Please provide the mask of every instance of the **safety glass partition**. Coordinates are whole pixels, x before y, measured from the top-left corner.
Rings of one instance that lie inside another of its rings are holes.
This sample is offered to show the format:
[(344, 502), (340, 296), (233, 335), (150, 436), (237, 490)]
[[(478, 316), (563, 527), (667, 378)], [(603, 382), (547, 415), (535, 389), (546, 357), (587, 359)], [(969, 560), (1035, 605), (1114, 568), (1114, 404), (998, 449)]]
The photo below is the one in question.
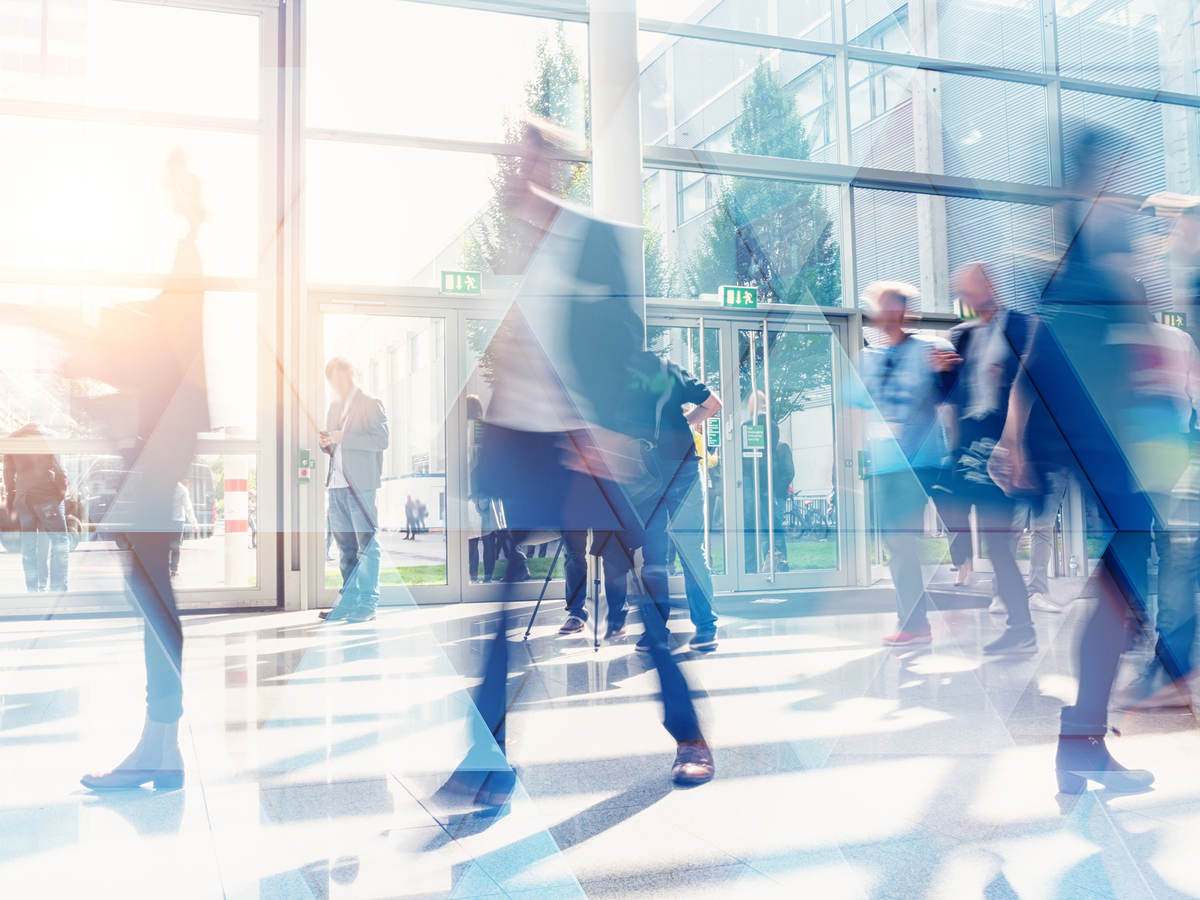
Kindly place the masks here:
[[(211, 423), (180, 483), (192, 515), (181, 521), (175, 583), (181, 610), (276, 606), (277, 602), (276, 376), (276, 202), (272, 172), (277, 164), (278, 13), (262, 4), (208, 8), (98, 0), (49, 0), (12, 11), (6, 45), (21, 63), (0, 68), (0, 191), (20, 214), (0, 221), (0, 303), (30, 308), (26, 319), (100, 325), (112, 308), (149, 299), (163, 289), (183, 258), (200, 260), (185, 276), (204, 299), (205, 364)], [(62, 557), (55, 562), (45, 534), (23, 543), (18, 529), (3, 532), (0, 577), (6, 612), (36, 614), (128, 609), (122, 577), (127, 553), (104, 519), (128, 468), (94, 410), (112, 388), (97, 380), (62, 377), (62, 365), (71, 348), (45, 328), (8, 327), (6, 361), (0, 373), (0, 443), (7, 457), (54, 452), (68, 475), (66, 591), (62, 591)], [(35, 440), (8, 437), (29, 422), (39, 425), (45, 436)]]

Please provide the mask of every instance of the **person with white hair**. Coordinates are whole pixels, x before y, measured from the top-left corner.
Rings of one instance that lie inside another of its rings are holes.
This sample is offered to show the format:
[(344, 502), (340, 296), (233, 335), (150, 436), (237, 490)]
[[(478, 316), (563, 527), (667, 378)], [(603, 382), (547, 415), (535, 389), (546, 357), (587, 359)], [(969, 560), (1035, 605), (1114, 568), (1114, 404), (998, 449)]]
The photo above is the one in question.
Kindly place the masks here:
[(858, 405), (875, 408), (868, 425), (868, 446), (878, 503), (878, 526), (889, 554), (889, 567), (897, 595), (898, 631), (884, 638), (884, 643), (895, 647), (931, 643), (931, 630), (927, 615), (927, 601), (921, 566), (919, 541), (924, 529), (924, 512), (928, 498), (927, 487), (935, 478), (946, 454), (946, 440), (938, 409), (945, 399), (945, 381), (935, 365), (935, 358), (947, 362), (957, 359), (951, 346), (942, 339), (916, 334), (905, 327), (911, 305), (919, 297), (916, 288), (901, 281), (879, 281), (868, 285), (863, 295), (871, 324), (883, 332), (883, 344), (865, 349), (860, 373), (867, 396), (859, 398)]

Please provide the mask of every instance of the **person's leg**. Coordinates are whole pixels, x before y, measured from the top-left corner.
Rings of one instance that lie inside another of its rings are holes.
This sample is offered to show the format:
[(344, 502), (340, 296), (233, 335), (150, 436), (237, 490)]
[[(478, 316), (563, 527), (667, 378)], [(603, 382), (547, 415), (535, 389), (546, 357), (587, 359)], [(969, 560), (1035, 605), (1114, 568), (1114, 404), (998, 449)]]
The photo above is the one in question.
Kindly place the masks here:
[(41, 529), (45, 533), (49, 542), (48, 563), (49, 589), (56, 592), (66, 592), (68, 588), (69, 556), (70, 552), (64, 501), (48, 504), (37, 511)]
[(626, 620), (626, 602), (628, 591), (628, 577), (631, 565), (629, 557), (631, 551), (627, 549), (617, 534), (608, 539), (602, 552), (602, 558), (604, 570), (604, 586), (607, 609), (607, 624), (610, 631), (618, 630), (624, 627)]
[(1161, 668), (1172, 681), (1179, 681), (1191, 673), (1193, 647), (1196, 637), (1196, 580), (1200, 572), (1200, 536), (1193, 516), (1193, 501), (1177, 501), (1173, 508), (1172, 521), (1155, 529), (1155, 545), (1159, 556), (1157, 613), (1155, 622), (1157, 634), (1154, 667)]
[(28, 498), (23, 495), (18, 495), (15, 504), (20, 536), (21, 557), (27, 591), (34, 592), (41, 590), (41, 583), (39, 579), (38, 525), (36, 514), (31, 507)]
[[(665, 502), (659, 504), (646, 524), (642, 549), (642, 557), (643, 565), (641, 577), (653, 606), (658, 612), (660, 621), (666, 624), (669, 620), (671, 609), (666, 560), (669, 542), (667, 506)], [(647, 636), (652, 637), (648, 628)]]
[(358, 601), (352, 616), (368, 616), (373, 614), (378, 604), (381, 557), (381, 550), (378, 538), (378, 517), (375, 490), (362, 491), (350, 490), (350, 510), (358, 561), (357, 571), (354, 581)]
[(951, 564), (965, 574), (964, 566), (969, 565), (973, 566), (973, 551), (970, 518), (971, 503), (960, 494), (963, 486), (958, 479), (953, 479), (949, 490), (934, 489), (930, 494), (947, 535)]
[(711, 572), (704, 546), (703, 505), (699, 480), (695, 476), (678, 480), (668, 493), (669, 530), (671, 539), (670, 545), (677, 549), (683, 570), (685, 589), (691, 619), (697, 634), (710, 634), (715, 631), (717, 619), (712, 603), (713, 590)]
[(1041, 500), (1041, 507), (1034, 512), (1031, 522), (1030, 561), (1030, 577), (1027, 587), (1029, 593), (1049, 594), (1049, 563), (1052, 556), (1055, 525), (1068, 485), (1068, 476), (1062, 471), (1052, 470), (1046, 475), (1047, 493)]
[(566, 612), (569, 617), (575, 617), (586, 621), (588, 615), (586, 607), (587, 591), (587, 564), (586, 559), (587, 531), (564, 531), (561, 536), (564, 543), (564, 570), (566, 597)]
[(350, 490), (343, 488), (337, 488), (329, 490), (329, 511), (330, 525), (339, 553), (339, 566), (343, 584), (339, 592), (339, 598), (330, 616), (336, 619), (345, 616), (358, 602), (357, 588), (355, 582), (357, 577), (358, 547), (349, 500)]
[(910, 470), (882, 475), (878, 477), (880, 527), (889, 557), (888, 564), (897, 596), (897, 607), (900, 631), (922, 634), (928, 631), (925, 590), (920, 557), (920, 539), (924, 526), (923, 521), (926, 495), (916, 474)]
[(480, 543), (484, 540), (482, 536), (468, 538), (468, 573), (470, 581), (477, 581), (479, 573), (480, 553)]
[(1009, 629), (1030, 629), (1032, 623), (1029, 609), (1028, 594), (1015, 557), (1011, 530), (1014, 512), (1014, 504), (1002, 496), (994, 496), (976, 505), (977, 519), (992, 566), (995, 580), (995, 589), (1007, 611), (1007, 625)]
[(499, 553), (500, 540), (498, 533), (492, 532), (482, 537), (483, 561), (483, 572), (484, 582), (493, 580), (495, 568)]
[(130, 590), (145, 619), (144, 650), (147, 673), (147, 714), (152, 721), (166, 723), (178, 721), (182, 713), (182, 683), (181, 679), (182, 631), (168, 568), (169, 547), (174, 538), (173, 532), (144, 531), (125, 534), (130, 552), (128, 579)]

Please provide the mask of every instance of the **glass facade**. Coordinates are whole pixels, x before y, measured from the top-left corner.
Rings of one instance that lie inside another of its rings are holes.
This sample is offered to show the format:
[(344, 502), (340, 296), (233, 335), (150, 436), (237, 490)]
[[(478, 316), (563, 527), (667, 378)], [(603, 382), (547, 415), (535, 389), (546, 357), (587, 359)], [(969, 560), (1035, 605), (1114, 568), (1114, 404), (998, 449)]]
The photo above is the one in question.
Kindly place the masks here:
[[(404, 548), (392, 561), (397, 581), (456, 589), (470, 546), (448, 532), (471, 517), (445, 498), (462, 479), (463, 398), (488, 393), (469, 379), (482, 324), (496, 321), (521, 269), (504, 200), (520, 165), (519, 122), (531, 114), (561, 127), (567, 146), (555, 164), (552, 189), (568, 202), (591, 206), (600, 121), (593, 121), (593, 85), (613, 74), (613, 54), (593, 55), (586, 2), (351, 0), (129, 3), (118, 0), (0, 0), (0, 128), (0, 199), (21, 214), (0, 218), (0, 299), (96, 321), (108, 307), (153, 296), (171, 271), (181, 223), (163, 189), (163, 166), (178, 153), (203, 187), (204, 225), (198, 230), (214, 424), (203, 437), (205, 458), (246, 458), (257, 483), (258, 518), (285, 536), (282, 552), (253, 547), (258, 601), (274, 603), (273, 584), (290, 572), (326, 571), (314, 556), (322, 513), (291, 474), (327, 404), (319, 364), (335, 351), (355, 359), (368, 383), (414, 420), (388, 458), (388, 478), (420, 488), (437, 546)], [(1116, 132), (1110, 187), (1137, 206), (1148, 196), (1200, 193), (1200, 23), (1193, 5), (1154, 0), (1108, 3), (1083, 0), (845, 0), (637, 0), (635, 98), (640, 120), (645, 282), (665, 354), (681, 354), (689, 336), (711, 329), (723, 367), (712, 376), (735, 384), (748, 342), (736, 317), (703, 326), (697, 319), (723, 285), (757, 286), (760, 307), (786, 310), (767, 342), (782, 366), (812, 339), (791, 334), (789, 317), (823, 309), (835, 335), (830, 356), (838, 366), (855, 354), (847, 323), (867, 282), (885, 277), (917, 284), (923, 313), (954, 313), (950, 274), (967, 261), (984, 261), (1011, 305), (1032, 309), (1043, 285), (1056, 227), (1054, 208), (1077, 176), (1071, 147), (1088, 128)], [(39, 419), (83, 471), (104, 453), (103, 436), (79, 409), (84, 389), (54, 375), (57, 342), (26, 329), (3, 374), (0, 433)], [(1178, 280), (1152, 261), (1166, 253), (1166, 221), (1145, 215), (1135, 225), (1143, 282), (1156, 309), (1170, 306)], [(843, 438), (829, 391), (804, 400), (821, 424), (813, 445), (828, 456)], [(758, 572), (763, 566), (723, 518), (722, 571)], [(438, 290), (445, 270), (481, 273), (482, 300), (452, 299)], [(826, 558), (844, 566), (853, 548), (839, 545), (788, 561), (813, 570)], [(748, 504), (716, 485), (711, 510)]]

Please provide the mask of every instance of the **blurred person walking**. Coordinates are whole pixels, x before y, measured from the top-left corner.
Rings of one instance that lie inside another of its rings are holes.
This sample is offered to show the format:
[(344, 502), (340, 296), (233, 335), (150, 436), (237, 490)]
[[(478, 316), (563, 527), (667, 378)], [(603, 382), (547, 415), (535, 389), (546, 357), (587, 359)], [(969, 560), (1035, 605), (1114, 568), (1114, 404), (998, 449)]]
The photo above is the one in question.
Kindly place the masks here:
[(171, 544), (169, 554), (169, 573), (172, 578), (178, 576), (181, 556), (182, 543), (189, 535), (194, 534), (197, 527), (197, 522), (191, 497), (185, 482), (181, 480), (176, 483), (173, 495), (173, 520), (176, 526), (176, 534), (175, 539)]
[(98, 329), (71, 327), (73, 355), (62, 367), (66, 377), (91, 377), (114, 386), (116, 393), (93, 398), (88, 407), (121, 449), (126, 473), (104, 525), (129, 552), (126, 573), (129, 592), (144, 619), (144, 652), (147, 674), (146, 717), (142, 735), (132, 752), (110, 771), (85, 775), (80, 783), (93, 790), (132, 789), (151, 782), (157, 789), (180, 788), (184, 777), (177, 727), (183, 711), (182, 662), (183, 634), (169, 568), (170, 549), (179, 532), (174, 517), (174, 490), (193, 462), (197, 434), (210, 428), (204, 361), (204, 295), (196, 283), (204, 276), (197, 248), (198, 229), (207, 218), (198, 178), (188, 170), (183, 154), (176, 150), (167, 162), (166, 183), (174, 211), (186, 220), (189, 230), (178, 246), (166, 288), (151, 300), (104, 309)]
[(328, 491), (330, 523), (338, 549), (342, 583), (337, 603), (320, 617), (327, 622), (365, 622), (374, 619), (378, 602), (381, 552), (378, 537), (377, 493), (382, 481), (383, 453), (389, 445), (390, 435), (387, 414), (381, 401), (361, 390), (356, 382), (353, 365), (344, 357), (333, 357), (326, 365), (325, 374), (337, 398), (328, 410), (325, 430), (319, 434), (320, 446), (329, 458), (326, 486)]
[(867, 426), (868, 448), (878, 501), (878, 526), (888, 552), (888, 563), (897, 597), (899, 631), (885, 637), (883, 643), (894, 646), (929, 644), (932, 638), (927, 613), (927, 598), (921, 566), (921, 542), (929, 487), (936, 479), (946, 453), (946, 438), (938, 413), (946, 393), (946, 381), (937, 369), (959, 363), (952, 346), (943, 340), (915, 334), (905, 328), (910, 304), (919, 296), (915, 287), (902, 282), (872, 282), (863, 292), (870, 322), (884, 333), (884, 344), (864, 349), (860, 375), (867, 396), (852, 397), (852, 402), (861, 407), (875, 407)]
[[(522, 241), (505, 266), (523, 276), (521, 287), (488, 349), (494, 393), (487, 412), (479, 491), (503, 500), (506, 523), (513, 533), (640, 531), (636, 494), (651, 481), (638, 434), (630, 434), (631, 422), (645, 425), (630, 407), (631, 390), (644, 410), (654, 390), (637, 379), (637, 361), (642, 351), (641, 229), (599, 220), (561, 202), (545, 187), (553, 183), (556, 149), (564, 140), (555, 125), (529, 119), (523, 127), (518, 168), (506, 182), (505, 206)], [(508, 607), (513, 583), (509, 578), (475, 701), (485, 733), (477, 734), (472, 748), (442, 789), (494, 805), (506, 801), (516, 780), (505, 758), (508, 669)], [(661, 616), (644, 600), (641, 619), (652, 635), (650, 655), (659, 676), (666, 728), (678, 744), (672, 775), (677, 783), (694, 784), (709, 780), (715, 771), (684, 676), (671, 654)]]
[(1019, 312), (1007, 310), (1000, 302), (992, 280), (982, 263), (969, 263), (955, 274), (954, 286), (962, 306), (976, 316), (950, 330), (951, 351), (934, 351), (934, 366), (947, 376), (945, 401), (954, 411), (949, 478), (949, 500), (940, 506), (947, 530), (970, 547), (970, 512), (974, 507), (976, 519), (994, 574), (994, 592), (1007, 612), (1007, 628), (1000, 637), (984, 646), (984, 653), (994, 655), (1036, 652), (1036, 638), (1029, 610), (1028, 595), (1014, 555), (1013, 525), (1015, 504), (993, 481), (987, 470), (991, 454), (1003, 431), (1009, 404), (1009, 394), (1020, 367), (1031, 332), (1030, 320)]
[(1064, 793), (1081, 793), (1090, 779), (1114, 791), (1142, 791), (1155, 780), (1149, 771), (1125, 769), (1107, 749), (1109, 700), (1120, 657), (1147, 614), (1148, 570), (1152, 524), (1167, 522), (1167, 499), (1186, 462), (1186, 439), (1179, 429), (1178, 404), (1170, 385), (1179, 375), (1169, 371), (1171, 354), (1161, 331), (1152, 326), (1143, 288), (1130, 274), (1131, 245), (1125, 209), (1104, 194), (1120, 149), (1114, 135), (1088, 130), (1074, 149), (1072, 190), (1078, 197), (1056, 208), (1055, 222), (1060, 223), (1061, 260), (1047, 284), (1025, 364), (1013, 390), (1005, 432), (994, 456), (1011, 491), (1032, 490), (1045, 497), (1045, 472), (1066, 469), (1094, 496), (1104, 531), (1105, 547), (1085, 593), (1099, 598), (1082, 627), (1076, 658), (1078, 686), (1075, 704), (1062, 708), (1056, 765), (1059, 788)]

